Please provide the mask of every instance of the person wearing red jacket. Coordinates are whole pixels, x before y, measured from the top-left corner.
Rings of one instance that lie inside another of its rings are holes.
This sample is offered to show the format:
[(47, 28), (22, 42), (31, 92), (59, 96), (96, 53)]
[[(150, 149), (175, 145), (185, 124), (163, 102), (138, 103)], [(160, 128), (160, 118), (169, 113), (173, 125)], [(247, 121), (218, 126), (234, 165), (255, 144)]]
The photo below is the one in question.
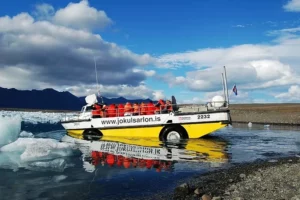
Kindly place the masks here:
[(147, 106), (147, 115), (151, 115), (155, 114), (155, 110), (156, 110), (154, 105), (152, 101), (150, 101)]
[(124, 116), (125, 111), (124, 106), (123, 104), (119, 104), (118, 107), (118, 116)]

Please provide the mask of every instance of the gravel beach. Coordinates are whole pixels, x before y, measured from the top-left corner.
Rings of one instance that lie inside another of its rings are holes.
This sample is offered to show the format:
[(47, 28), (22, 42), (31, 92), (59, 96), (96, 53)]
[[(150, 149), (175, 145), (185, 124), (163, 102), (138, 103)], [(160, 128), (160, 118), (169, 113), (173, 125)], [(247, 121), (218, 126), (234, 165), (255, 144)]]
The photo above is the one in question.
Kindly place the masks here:
[(216, 199), (233, 200), (233, 199), (240, 200), (252, 199), (259, 200), (278, 200), (289, 199), (293, 200), (300, 199), (300, 174), (299, 170), (300, 164), (300, 159), (297, 157), (282, 158), (277, 160), (259, 161), (252, 163), (236, 165), (227, 169), (218, 170), (210, 173), (204, 174), (198, 177), (194, 177), (177, 187), (174, 192), (172, 199), (211, 199), (218, 200)]

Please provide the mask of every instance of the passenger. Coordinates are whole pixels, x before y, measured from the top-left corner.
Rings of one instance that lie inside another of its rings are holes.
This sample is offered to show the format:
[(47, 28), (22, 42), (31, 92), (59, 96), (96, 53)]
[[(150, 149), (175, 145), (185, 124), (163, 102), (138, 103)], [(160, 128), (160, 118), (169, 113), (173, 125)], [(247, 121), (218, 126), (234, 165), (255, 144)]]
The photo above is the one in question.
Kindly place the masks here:
[(118, 107), (118, 116), (124, 116), (124, 105), (123, 104), (119, 104)]
[(132, 105), (128, 102), (127, 102), (124, 107), (124, 116), (131, 116), (132, 114)]
[(155, 113), (161, 113), (163, 109), (164, 111), (165, 107), (165, 103), (161, 98), (155, 106), (156, 108)]
[(129, 158), (125, 158), (123, 162), (124, 169), (125, 168), (129, 168), (131, 165), (130, 159)]
[(106, 160), (107, 163), (111, 168), (114, 164), (115, 160), (115, 156), (111, 154), (108, 154)]
[(107, 107), (104, 103), (101, 107), (100, 114), (101, 117), (107, 117)]
[(112, 104), (108, 106), (107, 111), (108, 117), (116, 117), (116, 105), (114, 104)]
[(147, 169), (151, 169), (154, 162), (152, 161), (154, 160), (146, 160), (146, 165)]
[(101, 111), (100, 113), (101, 109), (100, 111), (101, 108), (99, 104), (95, 103), (92, 108), (92, 118), (100, 118), (101, 116)]
[(167, 99), (166, 104), (164, 109), (165, 113), (169, 113), (173, 111), (172, 105), (170, 100), (168, 100)]
[(155, 110), (156, 110), (154, 105), (152, 101), (150, 101), (147, 106), (147, 115), (151, 115), (155, 114)]
[(133, 115), (139, 115), (140, 113), (140, 109), (138, 103), (134, 103), (133, 106)]
[(141, 115), (146, 115), (147, 113), (147, 109), (148, 111), (147, 106), (143, 101), (141, 104)]

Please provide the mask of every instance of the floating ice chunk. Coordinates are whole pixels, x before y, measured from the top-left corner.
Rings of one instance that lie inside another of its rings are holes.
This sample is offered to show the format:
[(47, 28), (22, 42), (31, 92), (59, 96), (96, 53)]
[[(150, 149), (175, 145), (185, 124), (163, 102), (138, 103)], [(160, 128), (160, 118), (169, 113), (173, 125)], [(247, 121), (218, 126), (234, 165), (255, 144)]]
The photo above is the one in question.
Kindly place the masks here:
[(0, 148), (0, 167), (10, 169), (26, 168), (32, 170), (38, 170), (42, 171), (46, 170), (59, 171), (63, 171), (67, 166), (64, 157), (73, 155), (75, 148), (74, 144), (63, 143), (53, 139), (35, 138), (20, 138), (14, 142)]
[(19, 136), (21, 129), (21, 119), (19, 116), (9, 117), (1, 117), (0, 115), (0, 147), (13, 142), (16, 141)]
[(249, 128), (253, 127), (252, 126), (252, 122), (249, 122), (248, 125)]
[(267, 128), (267, 130), (270, 126), (271, 125), (267, 124), (263, 126), (265, 127), (263, 128)]
[(25, 167), (31, 170), (38, 171), (49, 171), (47, 170), (51, 169), (51, 171), (56, 171), (61, 172), (65, 169), (67, 165), (65, 160), (61, 158), (57, 158), (59, 159), (56, 159), (48, 161), (37, 161), (28, 163), (28, 165), (29, 166)]
[(61, 143), (55, 140), (49, 139), (41, 139), (44, 141), (40, 141), (34, 145), (27, 146), (25, 151), (24, 152), (21, 156), (21, 160), (26, 161), (43, 160), (56, 158), (59, 157), (63, 157), (72, 155), (73, 151), (71, 145), (66, 143)]
[(5, 146), (0, 149), (3, 152), (21, 152), (21, 153), (20, 157), (22, 161), (28, 161), (43, 160), (52, 159), (60, 157), (68, 156), (72, 155), (74, 146), (71, 144), (59, 142), (58, 141), (53, 139), (35, 138), (19, 138), (18, 140)]
[(20, 133), (20, 137), (31, 138), (35, 137), (34, 136), (31, 132), (23, 131)]
[(68, 177), (64, 175), (58, 175), (56, 176), (55, 176), (52, 178), (54, 182), (59, 182), (66, 179)]

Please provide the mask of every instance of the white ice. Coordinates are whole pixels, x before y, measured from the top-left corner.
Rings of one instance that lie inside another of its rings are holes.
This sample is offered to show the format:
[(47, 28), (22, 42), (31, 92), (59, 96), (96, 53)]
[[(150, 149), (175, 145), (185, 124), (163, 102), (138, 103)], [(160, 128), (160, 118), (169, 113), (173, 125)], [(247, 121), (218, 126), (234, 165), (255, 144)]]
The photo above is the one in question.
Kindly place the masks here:
[(17, 116), (11, 117), (1, 117), (0, 115), (0, 147), (13, 142), (16, 141), (19, 136), (21, 128), (21, 118)]
[(34, 136), (31, 132), (23, 131), (22, 131), (19, 136), (21, 137), (28, 138), (33, 138)]
[(17, 116), (21, 117), (21, 120), (26, 123), (30, 123), (34, 124), (41, 123), (51, 123), (53, 124), (58, 123), (58, 122), (66, 117), (70, 117), (76, 115), (76, 113), (64, 113), (48, 112), (44, 112), (40, 111), (36, 112), (15, 111), (6, 111), (2, 110), (1, 112), (0, 110), (0, 116), (4, 116), (11, 117)]
[[(73, 155), (75, 148), (75, 144), (70, 143), (60, 142), (58, 140), (46, 138), (32, 138), (33, 134), (29, 132), (24, 132), (24, 131), (20, 134), (21, 125), (21, 121), (20, 117), (0, 117), (0, 168), (12, 169), (16, 170), (19, 168), (24, 168), (34, 170), (51, 170), (60, 171), (64, 169), (68, 166), (65, 159), (68, 155), (69, 156)], [(23, 137), (18, 137), (21, 135)]]

